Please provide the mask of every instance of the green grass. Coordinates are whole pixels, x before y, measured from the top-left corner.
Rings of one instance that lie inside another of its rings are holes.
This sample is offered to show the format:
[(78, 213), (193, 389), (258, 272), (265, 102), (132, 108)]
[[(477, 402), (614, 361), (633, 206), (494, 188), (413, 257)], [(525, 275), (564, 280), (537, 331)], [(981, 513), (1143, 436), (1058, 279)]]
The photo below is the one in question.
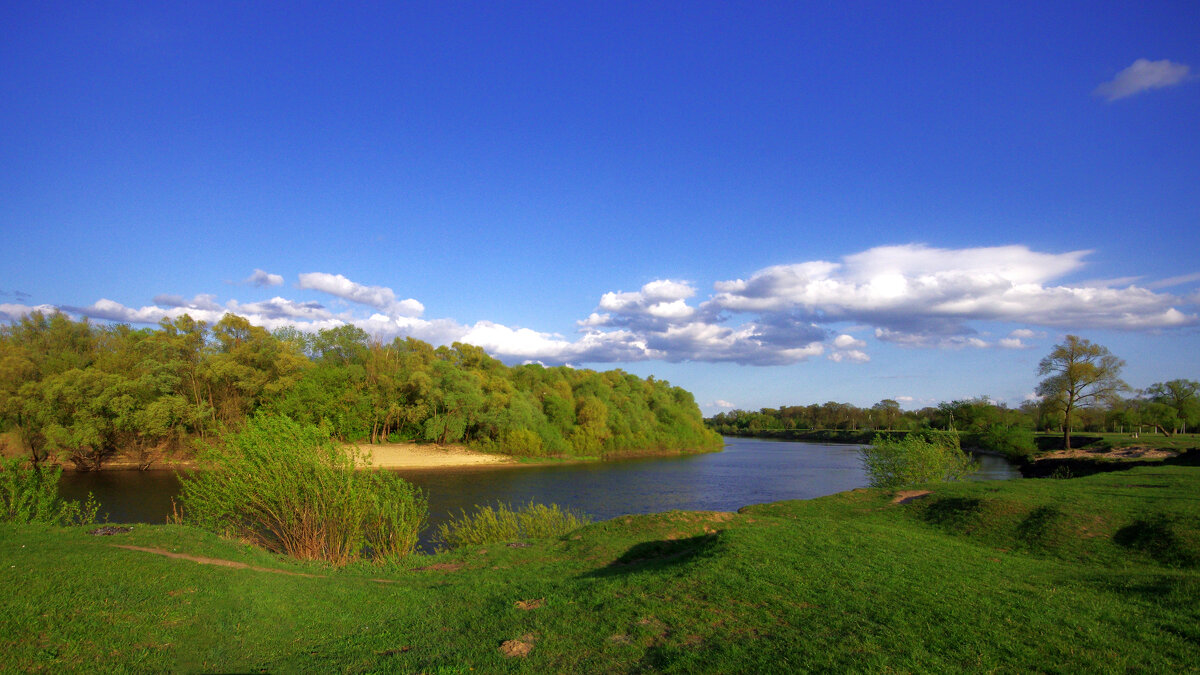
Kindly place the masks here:
[[(357, 563), (340, 569), (286, 560), (238, 543), (179, 526), (138, 526), (128, 534), (94, 538), (83, 528), (0, 525), (0, 668), (15, 671), (515, 672), (981, 672), (1197, 672), (1200, 651), (1200, 468), (1162, 465), (1073, 479), (937, 484), (926, 497), (895, 505), (889, 490), (858, 490), (816, 500), (750, 506), (738, 514), (680, 512), (616, 518), (520, 549), (491, 543), (432, 556), (411, 556), (386, 569)], [(111, 547), (117, 543), (161, 548), (283, 570), (325, 575), (315, 579), (206, 565)], [(498, 648), (510, 639), (534, 645), (525, 658), (506, 658)]]

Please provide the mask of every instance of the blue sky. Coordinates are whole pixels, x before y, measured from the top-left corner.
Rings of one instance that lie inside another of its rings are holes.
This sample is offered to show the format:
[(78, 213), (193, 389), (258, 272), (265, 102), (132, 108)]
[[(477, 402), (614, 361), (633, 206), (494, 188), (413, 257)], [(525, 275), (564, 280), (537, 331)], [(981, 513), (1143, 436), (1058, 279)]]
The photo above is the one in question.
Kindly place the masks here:
[(1126, 360), (1126, 379), (1136, 387), (1180, 376), (1199, 380), (1200, 311), (1200, 6), (1196, 3), (919, 3), (383, 3), (347, 9), (324, 3), (5, 3), (0, 9), (0, 217), (5, 253), (0, 272), (0, 319), (51, 306), (99, 320), (147, 322), (184, 312), (212, 321), (233, 310), (271, 328), (287, 324), (313, 329), (352, 321), (383, 339), (409, 334), (434, 342), (471, 341), (511, 363), (537, 361), (652, 374), (694, 391), (705, 411), (839, 400), (864, 405), (895, 397), (908, 407), (985, 394), (1016, 405), (1035, 388), (1037, 361), (1068, 332), (1098, 341)]

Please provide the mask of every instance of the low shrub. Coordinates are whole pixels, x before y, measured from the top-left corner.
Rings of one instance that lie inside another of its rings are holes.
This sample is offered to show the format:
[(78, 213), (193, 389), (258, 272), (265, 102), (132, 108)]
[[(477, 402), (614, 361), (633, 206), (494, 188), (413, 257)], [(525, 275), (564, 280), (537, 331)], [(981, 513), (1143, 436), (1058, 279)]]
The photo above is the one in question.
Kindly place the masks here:
[(226, 436), (221, 443), (203, 452), (199, 458), (202, 469), (182, 478), (181, 497), (184, 521), (211, 531), (244, 539), (264, 548), (299, 558), (321, 560), (341, 565), (368, 554), (377, 562), (393, 561), (410, 553), (427, 521), (427, 500), (422, 492), (393, 473), (370, 470), (367, 459), (356, 449), (335, 444), (326, 428), (298, 423), (284, 416), (260, 414), (251, 419), (243, 431)]
[(860, 458), (869, 478), (871, 487), (895, 488), (922, 483), (955, 480), (964, 478), (978, 469), (978, 463), (970, 459), (961, 449), (957, 435), (950, 433), (934, 434), (915, 432), (900, 438), (876, 435), (871, 444), (860, 449)]
[(99, 505), (90, 493), (86, 502), (60, 499), (58, 492), (58, 484), (62, 470), (59, 466), (34, 466), (23, 458), (0, 458), (0, 522), (31, 523), (36, 522), (55, 525), (82, 525), (95, 523)]
[(584, 514), (560, 507), (556, 504), (544, 505), (531, 500), (529, 504), (515, 509), (511, 505), (501, 502), (495, 508), (489, 505), (477, 506), (471, 514), (463, 510), (461, 517), (452, 517), (438, 526), (434, 541), (439, 549), (452, 549), (464, 546), (561, 536), (590, 523), (592, 519)]
[(1023, 427), (992, 424), (977, 439), (982, 449), (999, 453), (1013, 461), (1022, 462), (1031, 460), (1037, 449), (1032, 431)]

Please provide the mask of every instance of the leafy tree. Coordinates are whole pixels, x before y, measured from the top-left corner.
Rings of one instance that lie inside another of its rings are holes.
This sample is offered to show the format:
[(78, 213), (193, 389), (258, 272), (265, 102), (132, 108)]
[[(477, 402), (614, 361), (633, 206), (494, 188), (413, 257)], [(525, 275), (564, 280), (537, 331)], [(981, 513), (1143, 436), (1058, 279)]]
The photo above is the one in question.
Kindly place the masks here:
[(1082, 406), (1116, 400), (1118, 394), (1130, 387), (1119, 377), (1125, 362), (1115, 356), (1105, 347), (1073, 335), (1068, 335), (1064, 343), (1058, 345), (1039, 363), (1039, 375), (1045, 377), (1038, 386), (1037, 391), (1049, 405), (1063, 413), (1064, 448), (1070, 449), (1073, 413)]
[[(1173, 410), (1175, 420), (1185, 428), (1200, 424), (1200, 382), (1184, 379), (1176, 379), (1171, 381), (1156, 383), (1147, 388), (1145, 393), (1155, 403), (1167, 406)], [(1169, 430), (1174, 428), (1174, 424), (1158, 424), (1165, 434), (1169, 434)], [(1169, 418), (1169, 415), (1159, 414), (1160, 419)]]

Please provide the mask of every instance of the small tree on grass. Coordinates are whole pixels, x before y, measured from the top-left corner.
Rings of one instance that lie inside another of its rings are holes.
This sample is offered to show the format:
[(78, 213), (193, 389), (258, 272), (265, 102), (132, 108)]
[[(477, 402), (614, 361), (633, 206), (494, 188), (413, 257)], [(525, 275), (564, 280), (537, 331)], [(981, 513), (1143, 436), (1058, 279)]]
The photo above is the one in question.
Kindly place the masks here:
[(923, 483), (963, 479), (978, 469), (978, 464), (967, 456), (961, 449), (957, 434), (949, 433), (910, 433), (900, 438), (876, 435), (870, 445), (860, 449), (860, 458), (867, 473), (872, 487), (894, 488)]
[(185, 521), (211, 531), (247, 540), (267, 549), (295, 557), (345, 564), (369, 552), (377, 563), (397, 559), (411, 552), (427, 519), (427, 500), (422, 492), (393, 473), (362, 468), (367, 462), (357, 450), (334, 444), (327, 429), (298, 423), (283, 416), (260, 414), (251, 419), (242, 433), (232, 434), (200, 456), (202, 469), (183, 478), (181, 496)]

